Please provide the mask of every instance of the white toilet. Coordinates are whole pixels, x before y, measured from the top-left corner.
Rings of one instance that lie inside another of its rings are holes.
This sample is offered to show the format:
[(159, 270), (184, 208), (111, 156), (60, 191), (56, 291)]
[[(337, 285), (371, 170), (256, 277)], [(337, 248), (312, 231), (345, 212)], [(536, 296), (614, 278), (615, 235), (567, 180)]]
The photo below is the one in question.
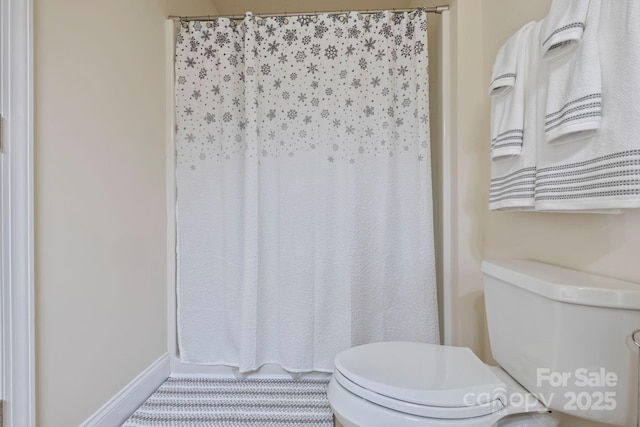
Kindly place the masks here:
[(408, 342), (381, 342), (354, 347), (339, 354), (335, 360), (335, 371), (328, 388), (328, 397), (334, 414), (344, 427), (425, 427), (446, 426), (511, 427), (556, 426), (558, 421), (547, 412), (553, 410), (613, 425), (631, 426), (635, 423), (638, 398), (638, 350), (630, 338), (633, 331), (640, 328), (640, 285), (530, 261), (515, 260), (501, 263), (483, 263), (486, 308), (492, 354), (501, 367), (488, 367), (467, 348)]

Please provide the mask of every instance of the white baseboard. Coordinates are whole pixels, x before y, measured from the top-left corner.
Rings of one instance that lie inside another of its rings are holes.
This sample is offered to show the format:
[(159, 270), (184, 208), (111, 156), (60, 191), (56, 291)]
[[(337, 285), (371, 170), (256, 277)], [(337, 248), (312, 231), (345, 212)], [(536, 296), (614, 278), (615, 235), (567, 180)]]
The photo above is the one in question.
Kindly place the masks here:
[(169, 354), (165, 354), (153, 363), (127, 385), (88, 419), (79, 427), (119, 427), (170, 375), (170, 361)]

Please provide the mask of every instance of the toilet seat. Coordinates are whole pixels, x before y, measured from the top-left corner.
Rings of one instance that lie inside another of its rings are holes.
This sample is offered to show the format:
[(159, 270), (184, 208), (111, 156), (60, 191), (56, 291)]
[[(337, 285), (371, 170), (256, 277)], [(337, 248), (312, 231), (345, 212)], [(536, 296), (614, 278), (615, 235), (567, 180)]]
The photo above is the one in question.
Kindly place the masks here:
[(453, 347), (411, 342), (381, 342), (354, 347), (336, 356), (334, 379), (344, 388), (355, 395), (378, 405), (397, 411), (421, 417), (444, 419), (459, 419), (485, 416), (504, 408), (506, 404), (506, 384), (499, 378), (467, 348)]

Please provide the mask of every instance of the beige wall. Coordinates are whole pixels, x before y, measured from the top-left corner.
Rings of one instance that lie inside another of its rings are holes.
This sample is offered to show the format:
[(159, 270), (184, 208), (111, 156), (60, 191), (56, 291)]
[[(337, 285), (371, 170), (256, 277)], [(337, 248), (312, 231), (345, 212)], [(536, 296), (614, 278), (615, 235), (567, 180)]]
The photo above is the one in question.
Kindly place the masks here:
[(81, 423), (151, 363), (166, 352), (165, 159), (165, 47), (164, 18), (169, 14), (215, 14), (210, 0), (112, 0), (99, 2), (76, 0), (35, 0), (35, 153), (37, 409), (38, 427), (71, 427)]

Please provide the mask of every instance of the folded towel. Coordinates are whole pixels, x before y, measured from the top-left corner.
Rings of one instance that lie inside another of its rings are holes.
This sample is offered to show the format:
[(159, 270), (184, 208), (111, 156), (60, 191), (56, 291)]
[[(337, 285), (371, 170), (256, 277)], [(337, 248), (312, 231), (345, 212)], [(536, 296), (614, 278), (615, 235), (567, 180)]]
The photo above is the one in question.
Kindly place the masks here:
[(523, 137), (520, 156), (502, 157), (491, 162), (491, 180), (489, 210), (529, 210), (534, 208), (536, 164), (536, 139), (540, 131), (536, 118), (538, 111), (537, 105), (538, 95), (545, 87), (539, 87), (538, 70), (540, 51), (540, 41), (541, 27), (539, 23), (532, 23), (525, 26), (526, 30), (521, 34), (522, 47), (521, 51), (526, 51), (526, 55), (522, 56), (521, 65), (518, 69), (526, 70), (525, 74), (521, 76), (524, 89)]
[[(546, 32), (552, 34), (546, 38), (555, 41), (555, 45), (543, 42), (543, 58), (548, 60), (548, 86), (545, 116), (545, 133), (547, 142), (562, 143), (587, 138), (600, 128), (602, 115), (602, 85), (598, 43), (598, 26), (601, 0), (555, 0), (553, 4), (550, 13), (544, 21), (543, 27)], [(561, 55), (549, 53), (564, 50), (568, 48), (552, 47), (559, 44), (566, 43), (577, 48), (569, 54)], [(579, 32), (582, 40), (576, 39)]]
[(548, 59), (566, 54), (576, 49), (580, 46), (586, 23), (587, 11), (589, 4), (589, 0), (554, 0), (551, 5), (549, 13), (545, 19), (542, 30), (542, 52), (543, 58)]
[[(607, 114), (603, 115), (600, 130), (580, 144), (538, 144), (538, 168), (536, 176), (535, 209), (556, 210), (635, 208), (640, 207), (640, 114), (640, 104), (637, 99), (640, 89), (640, 27), (637, 20), (640, 15), (640, 1), (603, 1), (600, 6), (600, 15), (598, 37), (602, 75), (602, 92)], [(590, 10), (593, 6), (594, 0), (590, 1)]]
[(502, 46), (497, 55), (493, 70), (489, 93), (491, 97), (492, 108), (491, 115), (491, 158), (495, 159), (506, 156), (520, 155), (522, 150), (524, 127), (524, 119), (526, 75), (527, 70), (525, 65), (527, 58), (528, 50), (526, 41), (530, 30), (534, 23), (528, 23), (517, 32)]

